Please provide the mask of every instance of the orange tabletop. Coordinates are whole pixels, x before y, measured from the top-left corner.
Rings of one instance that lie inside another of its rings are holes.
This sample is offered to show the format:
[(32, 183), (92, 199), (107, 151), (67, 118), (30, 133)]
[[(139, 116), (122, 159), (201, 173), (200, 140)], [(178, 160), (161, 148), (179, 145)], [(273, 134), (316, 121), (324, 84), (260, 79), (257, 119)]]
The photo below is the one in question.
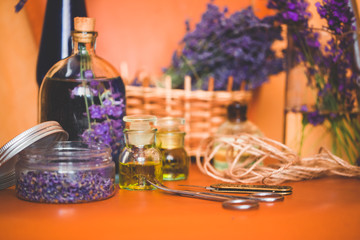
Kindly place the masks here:
[[(222, 209), (221, 203), (169, 195), (157, 190), (151, 191), (136, 191), (118, 190), (114, 197), (106, 200), (96, 202), (79, 204), (43, 204), (24, 201), (16, 198), (14, 187), (0, 191), (0, 239), (172, 239), (297, 239), (360, 239), (360, 179), (333, 177), (307, 181), (286, 183), (293, 187), (293, 194), (286, 196), (284, 202), (268, 203), (261, 203), (258, 210), (238, 211)], [(194, 164), (190, 169), (189, 180), (176, 182), (164, 182), (168, 186), (176, 189), (178, 184), (187, 184), (208, 185), (217, 182), (200, 172)]]

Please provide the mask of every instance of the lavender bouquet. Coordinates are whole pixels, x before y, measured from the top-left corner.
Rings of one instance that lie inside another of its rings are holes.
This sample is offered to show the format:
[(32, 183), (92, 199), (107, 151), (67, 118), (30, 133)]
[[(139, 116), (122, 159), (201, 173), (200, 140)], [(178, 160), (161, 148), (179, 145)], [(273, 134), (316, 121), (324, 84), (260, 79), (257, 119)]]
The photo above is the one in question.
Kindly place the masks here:
[(214, 3), (208, 3), (206, 12), (202, 16), (201, 21), (197, 24), (195, 29), (191, 31), (189, 21), (186, 22), (187, 32), (181, 42), (182, 46), (180, 50), (174, 52), (171, 65), (164, 70), (165, 74), (171, 75), (174, 87), (182, 87), (185, 75), (191, 76), (193, 89), (207, 89), (209, 77), (214, 77), (214, 90), (226, 90), (229, 76), (234, 78), (233, 89), (240, 89), (244, 81), (246, 89), (253, 89), (259, 86), (268, 80), (268, 76), (279, 72), (283, 70), (282, 58), (277, 56), (271, 48), (274, 41), (281, 39), (281, 28), (274, 25), (274, 17), (268, 17), (261, 20), (255, 16), (251, 7), (236, 12), (228, 16), (228, 11), (226, 7), (222, 12)]
[(118, 88), (116, 83), (119, 79), (109, 79), (101, 81), (95, 79), (92, 67), (92, 60), (85, 46), (80, 46), (82, 54), (80, 54), (80, 79), (82, 79), (80, 84), (71, 90), (70, 95), (71, 99), (81, 98), (82, 96), (85, 106), (85, 111), (82, 115), (86, 117), (87, 123), (87, 128), (84, 128), (82, 133), (78, 137), (83, 141), (93, 143), (97, 143), (110, 146), (112, 150), (113, 157), (116, 157), (122, 149), (124, 145), (123, 132), (124, 124), (122, 119), (125, 114), (125, 97)]
[[(311, 15), (308, 11), (309, 3), (303, 0), (268, 0), (268, 8), (277, 10), (275, 20), (287, 26), (288, 37), (287, 62), (288, 74), (295, 66), (302, 65), (307, 79), (307, 87), (314, 92), (314, 101), (310, 104), (305, 104), (287, 109), (287, 111), (302, 113), (302, 136), (299, 151), (301, 151), (304, 135), (304, 129), (309, 125), (315, 126), (323, 125), (331, 136), (332, 142), (332, 151), (339, 156), (345, 157), (353, 164), (359, 161), (360, 151), (359, 143), (360, 139), (359, 104), (360, 89), (358, 68), (356, 70), (356, 57), (354, 53), (354, 44), (357, 39), (354, 14), (347, 0), (325, 0), (316, 3), (317, 12), (321, 18), (325, 20), (326, 25), (319, 28), (310, 27), (309, 22)], [(328, 35), (324, 42), (322, 35)]]

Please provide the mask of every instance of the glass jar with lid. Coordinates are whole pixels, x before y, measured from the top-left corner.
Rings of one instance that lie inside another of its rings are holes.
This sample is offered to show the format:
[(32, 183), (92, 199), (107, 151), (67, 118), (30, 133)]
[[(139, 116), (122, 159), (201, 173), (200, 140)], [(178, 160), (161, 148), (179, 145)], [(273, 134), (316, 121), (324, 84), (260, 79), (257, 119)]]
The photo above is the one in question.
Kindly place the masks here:
[(119, 157), (119, 186), (121, 189), (136, 190), (149, 190), (156, 189), (152, 185), (147, 182), (147, 180), (154, 182), (162, 182), (163, 178), (162, 165), (162, 155), (155, 145), (155, 138), (156, 130), (153, 126), (157, 118), (155, 116), (147, 115), (132, 116), (125, 116), (123, 119), (126, 124), (126, 128), (124, 131), (126, 145)]
[(155, 125), (159, 128), (156, 136), (156, 140), (157, 146), (160, 150), (163, 156), (163, 180), (182, 180), (187, 179), (189, 171), (189, 159), (186, 151), (184, 147), (184, 142), (185, 132), (181, 129), (185, 122), (184, 118), (170, 117), (159, 118)]
[(111, 151), (109, 147), (102, 146), (98, 144), (92, 144), (81, 142), (61, 141), (48, 146), (35, 145), (27, 148), (19, 154), (19, 159), (15, 166), (16, 186), (16, 191), (17, 197), (21, 199), (35, 202), (56, 203), (78, 203), (102, 200), (111, 197), (115, 192), (115, 165), (111, 157)]
[(48, 72), (44, 78), (39, 94), (39, 121), (57, 121), (68, 132), (70, 141), (81, 141), (101, 144), (110, 146), (112, 150), (112, 156), (115, 161), (124, 146), (123, 135), (124, 124), (122, 119), (125, 114), (125, 87), (123, 82), (115, 68), (106, 61), (95, 54), (96, 38), (98, 34), (94, 29), (95, 23), (95, 19), (91, 18), (82, 18), (78, 17), (74, 19), (74, 31), (72, 32), (73, 46), (73, 52), (70, 56), (56, 63)]

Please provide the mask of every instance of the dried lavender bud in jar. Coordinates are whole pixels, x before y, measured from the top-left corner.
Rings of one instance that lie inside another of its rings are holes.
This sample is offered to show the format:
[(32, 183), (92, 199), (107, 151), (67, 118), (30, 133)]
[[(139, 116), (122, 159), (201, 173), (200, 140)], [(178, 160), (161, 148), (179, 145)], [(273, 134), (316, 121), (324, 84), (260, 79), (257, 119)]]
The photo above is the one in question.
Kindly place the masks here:
[(17, 196), (22, 199), (30, 201), (52, 203), (77, 203), (93, 201), (105, 199), (112, 196), (115, 192), (114, 179), (105, 175), (102, 171), (96, 171), (78, 171), (69, 173), (63, 173), (56, 171), (29, 171), (20, 173), (17, 179), (16, 188)]

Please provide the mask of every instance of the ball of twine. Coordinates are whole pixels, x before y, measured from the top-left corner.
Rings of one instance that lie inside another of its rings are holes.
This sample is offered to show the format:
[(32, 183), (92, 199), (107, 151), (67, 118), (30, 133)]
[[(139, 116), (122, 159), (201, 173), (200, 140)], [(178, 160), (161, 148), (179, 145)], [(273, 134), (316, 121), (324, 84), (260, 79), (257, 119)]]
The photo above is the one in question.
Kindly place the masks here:
[[(300, 158), (292, 149), (281, 143), (265, 137), (258, 137), (247, 134), (243, 134), (236, 137), (231, 138), (224, 136), (210, 137), (202, 140), (196, 154), (196, 163), (201, 172), (212, 177), (212, 178), (226, 182), (247, 184), (252, 183), (259, 183), (272, 185), (282, 183), (286, 181), (296, 181), (305, 180), (327, 176), (336, 175), (350, 177), (360, 177), (360, 167), (355, 166), (336, 156), (328, 150), (324, 148), (320, 149), (318, 154), (310, 157)], [(224, 170), (219, 170), (214, 167), (212, 161), (215, 155), (219, 150), (226, 148), (228, 168)], [(264, 164), (265, 159), (271, 159), (276, 163)]]

